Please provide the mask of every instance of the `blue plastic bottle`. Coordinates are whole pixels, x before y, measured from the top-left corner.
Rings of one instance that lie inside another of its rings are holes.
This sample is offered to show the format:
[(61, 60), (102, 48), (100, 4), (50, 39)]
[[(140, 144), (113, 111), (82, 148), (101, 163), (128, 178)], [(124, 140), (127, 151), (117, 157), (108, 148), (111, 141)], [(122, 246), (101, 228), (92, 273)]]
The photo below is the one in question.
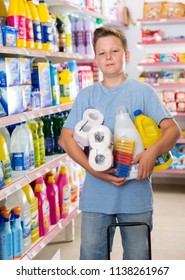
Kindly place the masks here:
[(10, 224), (10, 211), (6, 210), (5, 209), (2, 213), (2, 217), (1, 221), (2, 221), (0, 232), (1, 231), (1, 250), (0, 248), (1, 253), (0, 260), (2, 256), (3, 261), (4, 260), (12, 260), (13, 258), (12, 238), (12, 232)]
[(21, 207), (14, 207), (11, 211), (11, 225), (12, 233), (13, 251), (13, 259), (19, 259), (21, 256), (23, 252), (23, 246), (22, 237), (23, 239), (22, 232), (21, 221), (20, 217)]
[(56, 67), (53, 66), (50, 60), (50, 75), (51, 81), (52, 97), (52, 105), (59, 105), (60, 103), (60, 92), (59, 79)]

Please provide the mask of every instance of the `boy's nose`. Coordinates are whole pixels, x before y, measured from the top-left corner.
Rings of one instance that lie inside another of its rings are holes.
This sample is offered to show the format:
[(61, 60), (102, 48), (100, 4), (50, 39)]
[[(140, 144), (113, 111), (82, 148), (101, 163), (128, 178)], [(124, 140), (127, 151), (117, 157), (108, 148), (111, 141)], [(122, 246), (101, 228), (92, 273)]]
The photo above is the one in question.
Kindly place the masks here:
[(107, 60), (111, 60), (112, 58), (112, 57), (111, 53), (107, 53), (106, 58)]

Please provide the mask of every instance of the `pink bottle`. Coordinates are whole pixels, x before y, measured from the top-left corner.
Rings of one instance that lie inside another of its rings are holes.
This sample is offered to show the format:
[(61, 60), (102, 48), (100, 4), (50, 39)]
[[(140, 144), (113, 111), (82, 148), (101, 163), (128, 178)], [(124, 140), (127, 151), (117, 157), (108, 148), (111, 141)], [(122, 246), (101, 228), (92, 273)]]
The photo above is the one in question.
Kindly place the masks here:
[(52, 175), (48, 177), (48, 181), (46, 183), (46, 187), (47, 197), (49, 202), (50, 210), (50, 219), (51, 225), (53, 225), (57, 223), (59, 221), (60, 217), (60, 212), (58, 198), (58, 188), (55, 182), (54, 176)]
[(60, 168), (58, 177), (56, 183), (58, 187), (59, 202), (60, 212), (60, 218), (65, 218), (68, 214), (70, 209), (71, 203), (71, 186), (69, 185), (68, 174), (66, 166), (61, 166)]
[(41, 184), (42, 186), (42, 192), (44, 192), (47, 197), (46, 190), (46, 186), (45, 181), (43, 177), (43, 176), (40, 177), (35, 180), (35, 187), (37, 183), (38, 184)]
[(50, 217), (49, 202), (47, 198), (46, 193), (43, 191), (42, 184), (38, 182), (39, 181), (38, 179), (36, 184), (35, 183), (34, 193), (35, 195), (38, 199), (38, 209), (39, 227), (39, 232), (40, 236), (44, 236), (49, 230), (50, 224)]

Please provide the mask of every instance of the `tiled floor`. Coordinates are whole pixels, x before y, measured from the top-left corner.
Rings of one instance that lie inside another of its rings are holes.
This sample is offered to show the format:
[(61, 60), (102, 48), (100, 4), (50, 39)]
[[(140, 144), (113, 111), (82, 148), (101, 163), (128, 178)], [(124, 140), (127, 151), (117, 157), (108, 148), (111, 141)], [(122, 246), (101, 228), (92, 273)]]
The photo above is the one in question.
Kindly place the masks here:
[[(154, 184), (154, 228), (152, 232), (152, 259), (157, 260), (168, 260), (172, 259), (179, 260), (185, 260), (185, 185), (164, 185)], [(41, 253), (37, 255), (35, 259), (50, 259), (54, 252), (60, 248), (61, 254), (61, 259), (66, 260), (79, 260), (80, 232), (80, 222), (81, 216), (79, 215), (75, 220), (75, 238), (73, 242), (65, 242), (65, 232), (63, 232), (56, 237), (51, 243), (47, 245)], [(113, 250), (112, 259), (121, 259), (122, 254), (121, 250), (121, 246), (118, 229), (115, 236)]]

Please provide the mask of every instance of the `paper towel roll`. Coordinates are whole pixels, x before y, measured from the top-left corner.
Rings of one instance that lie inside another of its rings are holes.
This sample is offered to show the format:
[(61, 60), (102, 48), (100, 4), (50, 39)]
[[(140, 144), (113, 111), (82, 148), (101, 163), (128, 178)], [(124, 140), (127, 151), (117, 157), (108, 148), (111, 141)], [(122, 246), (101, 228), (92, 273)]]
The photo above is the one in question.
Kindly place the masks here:
[(103, 125), (99, 125), (92, 127), (89, 131), (88, 136), (89, 134), (89, 144), (91, 148), (99, 148), (97, 147), (111, 148), (113, 144), (113, 136), (109, 128)]
[(89, 163), (92, 168), (97, 171), (104, 171), (108, 169), (112, 166), (113, 162), (113, 156), (112, 152), (109, 148), (105, 148), (101, 147), (97, 149), (92, 149), (89, 154)]
[(85, 147), (89, 146), (89, 138), (88, 134), (91, 128), (95, 126), (95, 124), (87, 120), (82, 120), (78, 122), (75, 127), (74, 136), (73, 136), (77, 143), (83, 147)]
[(98, 111), (99, 110), (93, 109), (86, 109), (88, 110), (84, 111), (83, 115), (83, 119), (90, 121), (97, 125), (99, 125), (103, 123), (104, 118), (103, 114)]

